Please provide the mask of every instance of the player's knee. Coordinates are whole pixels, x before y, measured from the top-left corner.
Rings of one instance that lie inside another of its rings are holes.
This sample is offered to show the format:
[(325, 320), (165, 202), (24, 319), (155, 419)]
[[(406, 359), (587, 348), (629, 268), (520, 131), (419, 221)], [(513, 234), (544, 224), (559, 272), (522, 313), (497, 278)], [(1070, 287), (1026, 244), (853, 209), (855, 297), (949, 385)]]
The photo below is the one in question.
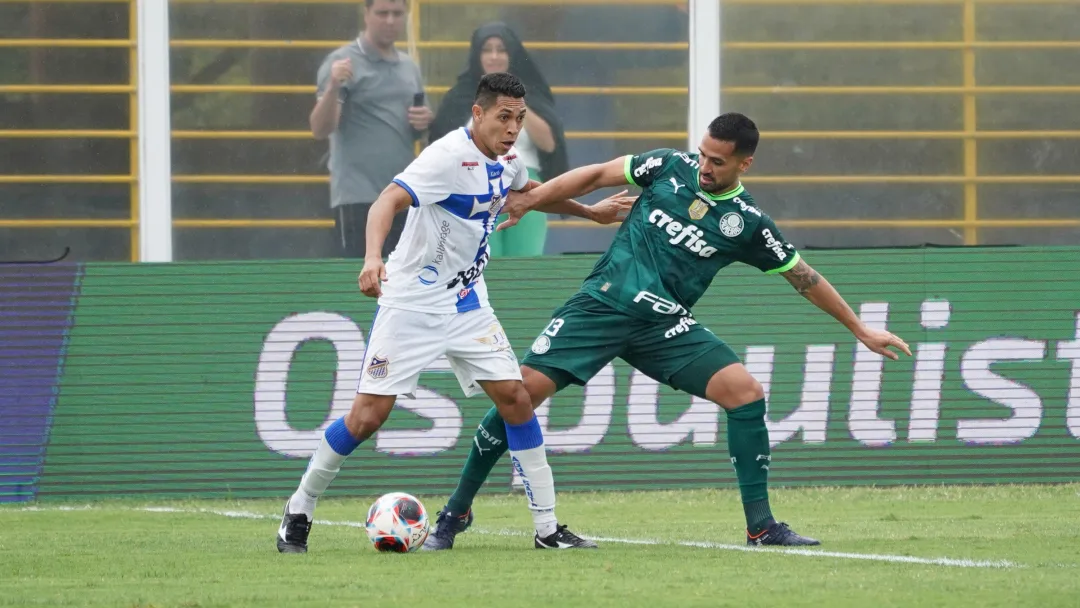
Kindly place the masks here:
[(743, 405), (752, 403), (756, 401), (765, 399), (762, 385), (754, 378), (751, 375), (740, 391), (739, 397), (741, 400), (737, 405)]
[(353, 437), (360, 440), (367, 439), (377, 431), (385, 422), (388, 417), (393, 405), (393, 397), (388, 397), (358, 394), (354, 400), (352, 407), (345, 418), (346, 427)]
[(513, 425), (525, 424), (533, 417), (533, 402), (523, 383), (514, 383), (514, 385), (501, 392), (495, 403), (500, 414), (506, 423)]
[(707, 390), (707, 396), (713, 401), (725, 409), (732, 409), (764, 399), (764, 391), (762, 385), (751, 375), (743, 370), (732, 367), (719, 372), (710, 380)]
[(764, 393), (763, 388), (759, 382), (748, 374), (743, 378), (730, 384), (722, 398), (720, 405), (726, 409), (732, 409), (764, 399)]
[(523, 383), (530, 399), (533, 410), (538, 407), (547, 399), (557, 392), (556, 383), (543, 373), (528, 366), (522, 366), (521, 370), (523, 378)]

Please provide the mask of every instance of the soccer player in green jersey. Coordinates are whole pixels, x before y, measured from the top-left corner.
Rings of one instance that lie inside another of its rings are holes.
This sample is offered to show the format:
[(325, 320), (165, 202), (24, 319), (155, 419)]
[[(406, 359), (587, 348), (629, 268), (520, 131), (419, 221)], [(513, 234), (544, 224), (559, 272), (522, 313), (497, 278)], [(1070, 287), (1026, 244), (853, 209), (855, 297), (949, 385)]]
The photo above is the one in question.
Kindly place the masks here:
[[(731, 347), (696, 321), (691, 310), (720, 270), (737, 261), (785, 278), (797, 292), (848, 328), (869, 350), (894, 360), (899, 357), (889, 346), (911, 355), (905, 342), (893, 334), (865, 326), (835, 289), (810, 267), (739, 182), (751, 165), (760, 136), (755, 124), (745, 115), (729, 112), (713, 120), (695, 155), (664, 148), (575, 169), (507, 202), (508, 218), (498, 229), (510, 227), (529, 210), (551, 202), (580, 196), (601, 188), (634, 184), (643, 190), (608, 249), (575, 295), (556, 311), (523, 360), (521, 370), (534, 407), (570, 384), (583, 385), (616, 356), (660, 383), (716, 403), (726, 411), (729, 453), (738, 479), (747, 526), (748, 545), (819, 545), (819, 541), (801, 535), (774, 519), (768, 502), (767, 481), (771, 460), (763, 387), (749, 374)], [(452, 549), (455, 536), (472, 523), (471, 501), (506, 448), (504, 425), (494, 407), (481, 423), (457, 489), (439, 515), (436, 529), (423, 548), (430, 550)]]

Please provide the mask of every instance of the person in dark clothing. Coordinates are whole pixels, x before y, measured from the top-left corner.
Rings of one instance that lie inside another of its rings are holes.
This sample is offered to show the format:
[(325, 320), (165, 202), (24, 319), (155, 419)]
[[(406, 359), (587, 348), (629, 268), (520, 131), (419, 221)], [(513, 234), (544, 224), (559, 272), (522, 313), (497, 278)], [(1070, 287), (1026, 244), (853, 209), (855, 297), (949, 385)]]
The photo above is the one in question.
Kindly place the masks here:
[[(507, 71), (518, 77), (527, 87), (527, 113), (524, 128), (515, 146), (524, 161), (532, 179), (539, 181), (549, 180), (569, 170), (563, 125), (555, 110), (555, 99), (546, 80), (514, 31), (503, 22), (484, 24), (473, 32), (467, 67), (441, 101), (429, 131), (431, 141), (436, 141), (455, 129), (468, 126), (472, 115), (472, 107), (479, 81), (487, 73)], [(547, 220), (544, 213), (530, 212), (512, 230), (496, 232), (490, 236), (491, 257), (526, 257), (543, 255), (547, 229)]]

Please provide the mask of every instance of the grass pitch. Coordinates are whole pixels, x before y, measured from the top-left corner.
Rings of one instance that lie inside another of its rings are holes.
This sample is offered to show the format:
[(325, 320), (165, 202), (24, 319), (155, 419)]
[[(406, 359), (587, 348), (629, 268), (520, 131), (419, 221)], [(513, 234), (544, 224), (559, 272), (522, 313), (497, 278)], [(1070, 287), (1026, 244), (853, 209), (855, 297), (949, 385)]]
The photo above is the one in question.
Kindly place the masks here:
[[(0, 506), (0, 606), (218, 607), (455, 606), (614, 606), (865, 607), (914, 606), (1045, 607), (1080, 606), (1080, 485), (1030, 486), (773, 490), (774, 512), (798, 531), (823, 540), (823, 546), (799, 551), (745, 549), (737, 492), (719, 491), (560, 494), (558, 518), (579, 533), (603, 539), (599, 551), (544, 552), (532, 549), (530, 520), (521, 495), (483, 497), (475, 505), (477, 521), (450, 553), (377, 554), (358, 527), (372, 499), (325, 498), (319, 505), (307, 555), (278, 555), (273, 542), (283, 500), (57, 503)], [(445, 500), (444, 496), (420, 496), (432, 516)]]

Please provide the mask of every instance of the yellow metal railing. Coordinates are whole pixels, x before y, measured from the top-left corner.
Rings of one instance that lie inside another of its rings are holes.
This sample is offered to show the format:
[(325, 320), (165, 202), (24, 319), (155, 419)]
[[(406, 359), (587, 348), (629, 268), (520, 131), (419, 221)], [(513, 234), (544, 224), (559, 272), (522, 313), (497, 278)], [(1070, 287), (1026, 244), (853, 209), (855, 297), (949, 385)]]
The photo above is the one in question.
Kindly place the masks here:
[[(137, 45), (138, 23), (137, 0), (109, 0), (128, 5), (129, 30), (127, 39), (99, 40), (67, 39), (0, 39), (0, 48), (78, 48), (97, 47), (128, 48), (128, 84), (99, 86), (69, 85), (42, 86), (36, 85), (0, 85), (0, 94), (27, 93), (110, 93), (127, 95), (129, 110), (129, 130), (0, 130), (0, 139), (11, 138), (129, 138), (129, 172), (124, 175), (0, 175), (0, 184), (93, 183), (129, 183), (129, 219), (9, 219), (0, 217), (0, 227), (15, 228), (129, 228), (130, 260), (139, 261), (139, 212), (138, 95), (138, 64)], [(28, 0), (0, 0), (0, 3), (28, 3)], [(59, 0), (63, 2), (79, 2), (85, 0)]]
[[(963, 146), (963, 172), (957, 175), (859, 175), (759, 176), (746, 179), (748, 183), (781, 184), (955, 184), (963, 186), (963, 219), (949, 220), (780, 220), (781, 226), (845, 228), (963, 228), (965, 244), (978, 244), (979, 228), (1026, 228), (1080, 226), (1080, 218), (1042, 219), (979, 219), (977, 187), (982, 184), (1080, 184), (1080, 175), (978, 175), (978, 141), (983, 140), (1036, 139), (1080, 139), (1080, 130), (1002, 131), (979, 131), (975, 104), (979, 95), (1050, 94), (1080, 94), (1080, 86), (978, 86), (974, 75), (977, 50), (1080, 49), (1080, 40), (1048, 41), (978, 41), (976, 34), (976, 6), (982, 4), (1017, 4), (1018, 0), (725, 0), (726, 4), (791, 5), (953, 5), (962, 11), (962, 40), (934, 41), (733, 42), (722, 45), (725, 50), (956, 50), (962, 54), (963, 82), (954, 86), (725, 86), (725, 95), (956, 95), (962, 97), (962, 130), (922, 131), (776, 131), (762, 133), (765, 139), (831, 139), (960, 140)], [(124, 220), (59, 219), (23, 220), (0, 219), (0, 227), (130, 227), (133, 259), (138, 256), (138, 169), (137, 146), (136, 17), (134, 0), (59, 0), (63, 2), (129, 2), (131, 23), (128, 39), (0, 39), (0, 47), (128, 48), (132, 59), (129, 85), (0, 85), (0, 94), (121, 94), (129, 96), (132, 123), (128, 130), (0, 130), (0, 138), (131, 138), (131, 172), (126, 175), (0, 175), (0, 183), (131, 183), (131, 218)], [(170, 43), (173, 48), (331, 49), (341, 45), (339, 40), (174, 40)], [(326, 175), (174, 175), (173, 182), (200, 184), (307, 184), (328, 182)], [(682, 5), (686, 0), (413, 0), (417, 12), (421, 5), (472, 4), (527, 5)], [(641, 50), (686, 52), (687, 43), (588, 42), (530, 42), (529, 49), (610, 51)], [(224, 93), (312, 95), (315, 87), (286, 85), (173, 85), (175, 94), (205, 94)], [(245, 219), (241, 220), (175, 219), (175, 227), (273, 227), (318, 228), (333, 226), (332, 220)], [(680, 96), (688, 93), (687, 87), (645, 87), (641, 86), (557, 87), (553, 91), (560, 95)], [(171, 135), (177, 139), (309, 139), (310, 132), (297, 130), (203, 131), (175, 130)], [(568, 131), (568, 139), (685, 140), (687, 133), (678, 131)], [(218, 3), (356, 4), (356, 0), (212, 0)], [(469, 47), (466, 41), (416, 41), (417, 50), (460, 50)], [(1074, 4), (1079, 0), (1024, 0), (1027, 5)], [(428, 93), (444, 93), (448, 87), (429, 86)], [(203, 3), (211, 0), (170, 0), (174, 3)], [(0, 0), (4, 3), (30, 0)], [(414, 39), (419, 31), (414, 22)]]

